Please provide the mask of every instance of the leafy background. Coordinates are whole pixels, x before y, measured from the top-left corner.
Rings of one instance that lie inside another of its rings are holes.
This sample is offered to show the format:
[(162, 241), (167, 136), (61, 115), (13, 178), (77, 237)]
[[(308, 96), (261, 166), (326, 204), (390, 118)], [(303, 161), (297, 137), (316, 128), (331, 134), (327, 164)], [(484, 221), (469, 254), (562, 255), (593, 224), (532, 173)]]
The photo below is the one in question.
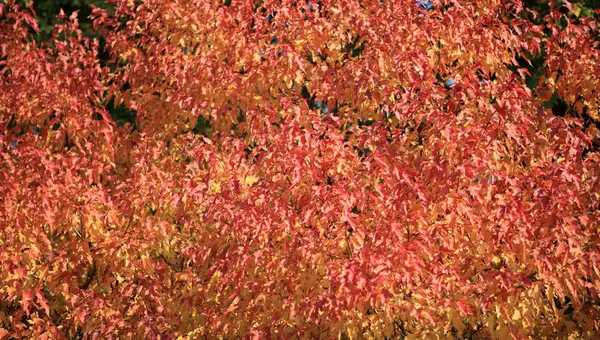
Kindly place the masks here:
[[(92, 6), (111, 10), (112, 6), (109, 1), (103, 0), (41, 0), (33, 2), (33, 8), (36, 14), (40, 30), (35, 36), (38, 41), (42, 42), (50, 39), (57, 16), (62, 8), (67, 15), (78, 10), (78, 19), (84, 36), (98, 38), (102, 49), (105, 40), (94, 30), (90, 16), (92, 12)], [(535, 89), (538, 85), (539, 78), (544, 72), (545, 54), (535, 55), (527, 59), (518, 60), (520, 64), (515, 66), (527, 68), (530, 73), (527, 82), (528, 87)], [(106, 106), (114, 120), (121, 123), (131, 123), (135, 125), (136, 111), (126, 108), (123, 104), (115, 105), (111, 100)], [(524, 0), (523, 2), (526, 7), (536, 11), (541, 15), (537, 18), (531, 20), (542, 25), (541, 18), (548, 13), (551, 5), (551, 0)], [(569, 105), (555, 92), (546, 103), (546, 107), (551, 107), (554, 114), (558, 116), (563, 116), (569, 111), (573, 109), (572, 105)], [(600, 0), (585, 0), (581, 1), (572, 1), (580, 16), (592, 17), (597, 14), (593, 10), (600, 8)], [(209, 121), (200, 118), (193, 131), (209, 136), (212, 128)], [(600, 127), (600, 117), (583, 112), (582, 115), (585, 120), (585, 129), (591, 126)], [(559, 0), (554, 2), (554, 7), (559, 7), (563, 2)], [(31, 1), (23, 0), (23, 4), (28, 7)], [(100, 58), (106, 60), (109, 56), (100, 54)], [(318, 107), (320, 103), (312, 103)], [(354, 53), (353, 45), (350, 47)], [(359, 47), (355, 50), (360, 52)]]
[[(11, 59), (13, 73), (4, 87), (24, 96), (10, 96), (10, 91), (0, 91), (2, 106), (12, 101), (11, 111), (42, 113), (18, 138), (8, 133), (7, 163), (0, 173), (10, 186), (0, 186), (6, 192), (0, 241), (5, 255), (0, 262), (9, 269), (0, 274), (10, 298), (0, 302), (10, 317), (35, 309), (51, 317), (31, 320), (41, 330), (52, 322), (73, 327), (65, 332), (80, 336), (94, 328), (110, 333), (115, 324), (135, 329), (192, 333), (190, 318), (210, 327), (207, 331), (244, 334), (249, 326), (243, 322), (264, 314), (264, 324), (297, 301), (287, 297), (286, 283), (308, 298), (300, 304), (297, 329), (318, 330), (323, 319), (344, 330), (349, 319), (373, 318), (372, 329), (382, 328), (383, 315), (364, 301), (389, 296), (386, 278), (415, 270), (424, 280), (394, 297), (393, 304), (421, 303), (421, 321), (437, 313), (443, 300), (423, 299), (432, 285), (440, 293), (450, 285), (454, 292), (448, 315), (455, 333), (477, 333), (486, 326), (495, 331), (495, 312), (476, 319), (473, 309), (488, 308), (503, 295), (504, 275), (514, 275), (513, 292), (530, 294), (503, 306), (502, 322), (513, 326), (530, 324), (533, 314), (544, 327), (548, 315), (564, 315), (571, 320), (599, 321), (599, 299), (587, 297), (588, 280), (600, 277), (600, 270), (587, 266), (597, 253), (597, 228), (579, 229), (598, 220), (598, 197), (584, 195), (598, 192), (598, 153), (583, 158), (581, 133), (570, 118), (537, 120), (533, 126), (519, 109), (532, 107), (520, 82), (516, 92), (507, 91), (484, 105), (518, 107), (504, 125), (482, 128), (488, 117), (465, 110), (475, 127), (469, 127), (476, 137), (503, 134), (507, 150), (464, 139), (463, 130), (442, 117), (463, 104), (453, 93), (460, 93), (461, 81), (429, 74), (436, 92), (446, 95), (445, 105), (424, 114), (413, 109), (420, 103), (408, 103), (416, 114), (400, 124), (380, 125), (364, 117), (356, 124), (362, 131), (326, 123), (321, 114), (337, 115), (336, 110), (300, 79), (295, 89), (311, 110), (310, 120), (277, 119), (263, 124), (263, 111), (245, 116), (245, 129), (264, 132), (246, 144), (243, 139), (204, 139), (190, 134), (153, 138), (108, 128), (105, 120), (82, 115), (103, 99), (104, 83), (98, 82), (96, 59), (84, 58), (95, 53), (97, 46), (87, 50), (72, 39), (64, 49), (72, 57), (71, 68), (63, 69), (53, 59), (43, 60), (52, 71), (42, 78), (50, 86), (42, 87), (38, 79), (19, 80), (15, 75), (29, 75), (27, 60), (42, 55), (15, 48), (17, 55)], [(117, 67), (143, 81), (136, 85), (150, 102), (136, 112), (135, 107), (102, 103), (120, 124), (155, 115), (141, 130), (159, 130), (164, 115), (154, 91), (178, 76), (179, 63), (156, 77), (154, 73), (127, 68), (137, 60), (132, 56)], [(69, 16), (76, 9), (85, 35), (99, 38), (100, 46), (107, 43), (89, 26), (89, 3), (38, 2), (35, 8), (41, 28), (35, 39), (49, 42), (52, 25), (62, 6)], [(528, 86), (537, 90), (551, 71), (544, 68), (549, 57), (542, 53), (511, 61), (501, 56), (497, 62), (514, 74), (521, 67), (529, 70)], [(50, 104), (69, 112), (75, 102), (75, 113), (53, 128), (40, 127), (50, 147), (40, 152), (40, 129), (30, 126), (54, 115), (30, 99), (50, 91)], [(340, 45), (339, 61), (360, 66), (360, 58), (374, 49), (355, 35)], [(407, 262), (403, 247), (391, 247), (391, 239), (426, 252), (429, 239), (444, 241), (436, 250), (446, 263), (432, 266), (428, 256), (417, 256)], [(543, 98), (556, 116), (570, 116), (576, 108), (575, 100), (561, 97), (559, 89), (573, 89), (568, 82)], [(593, 2), (579, 2), (573, 11), (563, 11), (573, 23), (577, 17), (595, 15)], [(168, 37), (161, 45), (186, 61), (189, 46)], [(532, 129), (546, 142), (531, 143), (527, 154), (519, 151), (519, 136), (529, 137)], [(540, 231), (547, 237), (529, 236), (533, 227), (552, 227), (557, 216), (565, 222), (563, 229)], [(23, 274), (23, 267), (44, 270), (46, 253), (50, 267), (65, 268), (46, 275)], [(502, 235), (482, 210), (487, 204), (503, 223)], [(193, 280), (210, 299), (198, 316), (198, 287), (186, 285)], [(483, 187), (504, 193), (494, 202), (482, 201)], [(538, 273), (528, 260), (516, 261), (515, 256), (548, 260)], [(431, 196), (436, 207), (425, 217), (418, 204)], [(136, 32), (124, 32), (130, 43), (148, 47), (154, 40), (139, 41)], [(456, 214), (478, 228), (481, 232), (455, 226)], [(271, 305), (259, 315), (261, 289), (267, 292)], [(209, 134), (209, 120), (201, 119), (192, 132)], [(249, 286), (249, 290), (236, 290), (250, 280), (279, 279)], [(529, 7), (548, 13), (548, 3), (529, 2)], [(588, 127), (595, 125), (593, 112), (581, 111)], [(560, 36), (560, 19), (544, 29)], [(223, 34), (222, 55), (227, 55), (231, 35)], [(268, 31), (260, 48), (278, 43)], [(482, 283), (486, 295), (467, 301)], [(262, 49), (251, 58), (257, 65), (265, 60)], [(252, 98), (259, 107), (273, 98), (258, 96)], [(572, 307), (583, 295), (586, 309), (576, 310)], [(400, 209), (380, 209), (394, 198)], [(576, 65), (577, 48), (564, 53)], [(112, 147), (119, 148), (114, 165), (109, 164)], [(256, 225), (273, 226), (255, 237)], [(290, 117), (297, 105), (274, 116)], [(168, 111), (180, 124), (180, 109)], [(218, 116), (212, 123), (239, 115), (235, 109), (231, 116)], [(534, 213), (524, 216), (520, 210), (532, 205)], [(553, 267), (567, 264), (568, 271), (549, 271)], [(509, 228), (515, 220), (531, 228)], [(80, 84), (97, 90), (80, 94)], [(500, 327), (500, 338), (508, 338), (507, 327)], [(14, 320), (12, 330), (29, 327)], [(555, 305), (561, 312), (537, 311)], [(198, 88), (184, 88), (184, 93), (198, 94)], [(176, 298), (161, 305), (158, 301), (170, 295)], [(245, 101), (248, 91), (238, 91), (237, 97)], [(502, 86), (512, 84), (505, 71)], [(347, 101), (355, 100), (355, 92), (347, 91)], [(392, 267), (387, 263), (408, 263), (405, 267)], [(327, 308), (322, 316), (316, 312), (324, 303)], [(167, 28), (175, 32), (182, 26), (178, 23)], [(251, 85), (270, 81), (263, 76)], [(63, 287), (57, 285), (70, 277), (72, 281)], [(230, 63), (233, 76), (240, 66)], [(122, 314), (125, 319), (121, 324), (113, 318)], [(289, 329), (281, 320), (276, 329)], [(168, 55), (160, 62), (172, 66)], [(258, 16), (271, 20), (267, 10)], [(147, 16), (138, 18), (138, 22), (151, 22)], [(380, 275), (370, 283), (365, 276)], [(109, 3), (94, 3), (110, 10)], [(544, 292), (530, 287), (556, 289)], [(399, 314), (397, 320), (409, 319), (407, 315)], [(103, 55), (104, 66), (112, 63)], [(433, 162), (422, 161), (436, 154)], [(550, 45), (559, 39), (546, 39)], [(409, 325), (394, 325), (401, 330)]]

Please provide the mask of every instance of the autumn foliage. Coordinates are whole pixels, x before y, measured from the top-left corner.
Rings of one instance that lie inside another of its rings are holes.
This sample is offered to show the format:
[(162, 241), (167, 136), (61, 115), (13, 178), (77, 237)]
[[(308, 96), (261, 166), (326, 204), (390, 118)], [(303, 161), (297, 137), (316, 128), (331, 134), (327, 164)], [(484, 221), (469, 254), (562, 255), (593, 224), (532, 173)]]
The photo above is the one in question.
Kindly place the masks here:
[[(11, 0), (0, 3), (0, 338), (170, 339), (177, 338), (465, 338), (596, 338), (600, 332), (600, 158), (599, 147), (600, 63), (599, 12), (581, 16), (575, 3), (550, 2), (547, 15), (540, 15), (517, 0), (436, 0), (430, 1), (398, 0), (116, 1), (109, 10), (93, 10), (95, 39), (82, 36), (76, 13), (61, 14), (52, 39), (40, 44), (32, 38), (38, 28), (34, 12)], [(135, 118), (129, 123), (113, 114), (117, 105)], [(536, 79), (530, 66), (537, 57), (543, 61)], [(548, 102), (559, 97), (565, 109), (560, 113)]]

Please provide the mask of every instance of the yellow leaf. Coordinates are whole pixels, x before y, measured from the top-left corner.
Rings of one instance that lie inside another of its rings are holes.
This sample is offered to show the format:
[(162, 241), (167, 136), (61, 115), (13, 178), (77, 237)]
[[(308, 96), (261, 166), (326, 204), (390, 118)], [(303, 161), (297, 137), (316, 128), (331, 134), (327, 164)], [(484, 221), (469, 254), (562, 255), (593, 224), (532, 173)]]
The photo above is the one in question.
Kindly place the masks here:
[(580, 4), (576, 3), (578, 4), (573, 4), (573, 11), (577, 17), (579, 17), (581, 13), (582, 8), (581, 8)]
[(391, 338), (394, 333), (394, 331), (393, 324), (389, 322), (386, 322), (384, 326), (383, 333), (383, 335), (387, 338)]
[(213, 182), (210, 187), (211, 191), (215, 193), (219, 193), (221, 192), (221, 188), (220, 183), (216, 182)]
[(590, 108), (588, 111), (588, 115), (593, 119), (596, 121), (600, 121), (600, 115), (598, 113), (598, 109), (594, 108)]
[(490, 329), (490, 334), (494, 337), (496, 337), (496, 317), (492, 314), (490, 314), (487, 319), (487, 324), (489, 331)]
[(521, 319), (521, 314), (519, 310), (515, 310), (512, 317), (512, 320), (517, 321)]
[(245, 180), (245, 184), (248, 186), (252, 186), (254, 183), (258, 182), (259, 179), (255, 176), (246, 176)]
[(449, 315), (451, 323), (452, 323), (453, 327), (457, 329), (459, 333), (460, 333), (464, 332), (465, 326), (462, 321), (459, 314), (453, 309), (449, 309)]
[(339, 247), (343, 249), (345, 249), (347, 246), (347, 242), (345, 240), (341, 240), (339, 243)]

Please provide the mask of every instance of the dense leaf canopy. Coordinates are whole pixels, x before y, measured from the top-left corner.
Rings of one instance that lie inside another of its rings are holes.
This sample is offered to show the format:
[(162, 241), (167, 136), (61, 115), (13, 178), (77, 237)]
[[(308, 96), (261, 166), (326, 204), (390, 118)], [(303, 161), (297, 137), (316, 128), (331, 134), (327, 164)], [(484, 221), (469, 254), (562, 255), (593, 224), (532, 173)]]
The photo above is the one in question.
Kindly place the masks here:
[(0, 5), (0, 338), (225, 338), (246, 337), (357, 338), (443, 337), (498, 338), (596, 337), (600, 331), (600, 135), (598, 131), (600, 96), (600, 13), (592, 2), (536, 4), (514, 0), (406, 0), (114, 1), (92, 9), (83, 33), (76, 10), (43, 22), (53, 28), (49, 36), (40, 31), (33, 6), (5, 0)]

